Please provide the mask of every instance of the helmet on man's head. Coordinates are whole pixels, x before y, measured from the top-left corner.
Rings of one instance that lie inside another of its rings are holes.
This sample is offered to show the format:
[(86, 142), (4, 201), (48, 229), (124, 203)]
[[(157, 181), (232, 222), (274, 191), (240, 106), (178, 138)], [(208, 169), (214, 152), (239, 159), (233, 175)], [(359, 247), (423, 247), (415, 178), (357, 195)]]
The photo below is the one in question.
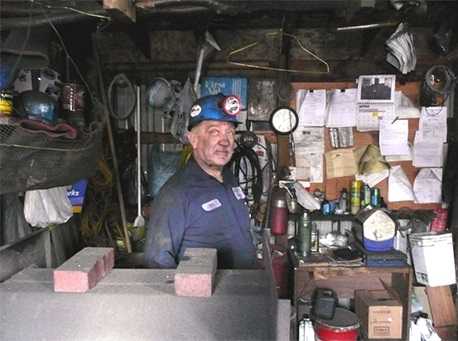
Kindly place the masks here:
[(218, 94), (216, 95), (211, 95), (199, 98), (193, 105), (191, 109), (188, 127), (189, 131), (191, 129), (201, 122), (207, 120), (231, 122), (235, 125), (240, 123), (237, 119), (237, 115), (240, 111), (241, 106), (240, 101), (236, 96), (226, 96), (222, 94)]

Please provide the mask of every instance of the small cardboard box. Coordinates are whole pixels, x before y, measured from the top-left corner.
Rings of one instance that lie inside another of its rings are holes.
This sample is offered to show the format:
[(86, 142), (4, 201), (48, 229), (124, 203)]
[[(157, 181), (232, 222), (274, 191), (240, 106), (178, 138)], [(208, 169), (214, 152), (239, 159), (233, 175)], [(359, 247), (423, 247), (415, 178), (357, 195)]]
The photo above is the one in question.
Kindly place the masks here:
[(397, 297), (385, 290), (355, 290), (355, 311), (360, 320), (362, 333), (369, 339), (402, 339), (403, 313), (403, 309), (402, 305)]
[(414, 233), (409, 235), (412, 258), (417, 282), (432, 287), (456, 284), (456, 277), (452, 233), (442, 233), (428, 232), (426, 233)]

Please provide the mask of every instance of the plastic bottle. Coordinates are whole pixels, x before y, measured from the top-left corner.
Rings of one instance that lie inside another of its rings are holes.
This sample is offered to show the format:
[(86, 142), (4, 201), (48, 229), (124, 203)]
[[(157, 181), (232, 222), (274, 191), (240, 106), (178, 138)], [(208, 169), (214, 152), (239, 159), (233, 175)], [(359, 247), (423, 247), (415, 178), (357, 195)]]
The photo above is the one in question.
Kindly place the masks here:
[(339, 202), (339, 207), (340, 211), (344, 214), (348, 211), (348, 193), (346, 188), (344, 188), (341, 190)]
[(297, 242), (297, 249), (299, 256), (304, 257), (310, 255), (311, 249), (312, 224), (309, 215), (309, 214), (306, 210), (300, 219), (300, 223), (298, 231)]

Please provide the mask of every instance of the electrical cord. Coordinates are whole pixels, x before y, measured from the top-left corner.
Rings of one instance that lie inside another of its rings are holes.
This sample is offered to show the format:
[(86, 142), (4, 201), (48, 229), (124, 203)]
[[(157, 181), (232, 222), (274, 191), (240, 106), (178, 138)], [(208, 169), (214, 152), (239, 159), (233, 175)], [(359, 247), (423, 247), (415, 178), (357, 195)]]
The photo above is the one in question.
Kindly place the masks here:
[(44, 15), (50, 26), (56, 35), (62, 48), (63, 49), (65, 54), (70, 61), (74, 68), (77, 74), (81, 81), (84, 85), (91, 99), (91, 103), (95, 103), (95, 99), (90, 87), (84, 76), (82, 74), (78, 66), (68, 51), (68, 50), (60, 33), (57, 29), (56, 27), (50, 19), (46, 11), (43, 10)]
[[(246, 195), (249, 202), (254, 202), (251, 206), (251, 213), (255, 213), (260, 204), (262, 193), (263, 195), (263, 182), (262, 171), (258, 157), (254, 150), (237, 143), (237, 147), (233, 155), (230, 165), (234, 173)], [(243, 177), (243, 181), (239, 180)]]
[(32, 11), (34, 4), (32, 1), (29, 8), (30, 10), (28, 18), (26, 36), (21, 47), (21, 51), (14, 64), (12, 68), (10, 69), (9, 74), (7, 80), (12, 82), (14, 80), (13, 77), (15, 77), (16, 71), (21, 61), (30, 37), (32, 20)]
[[(114, 118), (120, 120), (125, 120), (130, 117), (136, 106), (136, 93), (133, 85), (126, 75), (123, 72), (114, 76), (110, 83), (108, 87), (107, 93), (108, 101), (108, 107), (110, 115)], [(130, 92), (130, 98), (132, 99), (130, 104), (127, 110), (123, 113), (119, 113), (114, 111), (113, 106), (113, 88), (115, 84), (118, 85), (127, 85), (127, 87)]]

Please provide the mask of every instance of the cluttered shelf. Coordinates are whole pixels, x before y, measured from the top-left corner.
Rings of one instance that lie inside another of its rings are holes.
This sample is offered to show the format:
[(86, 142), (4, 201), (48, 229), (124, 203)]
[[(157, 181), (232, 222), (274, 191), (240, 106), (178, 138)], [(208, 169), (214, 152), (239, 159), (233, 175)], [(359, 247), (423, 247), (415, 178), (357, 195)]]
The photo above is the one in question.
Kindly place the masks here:
[[(339, 264), (322, 255), (312, 255), (300, 261), (296, 255), (292, 255), (292, 259), (295, 260), (294, 275), (294, 300), (299, 318), (305, 314), (309, 314), (311, 308), (306, 306), (316, 299), (317, 288), (325, 288), (332, 291), (340, 305), (355, 310), (358, 316), (360, 310), (364, 310), (364, 301), (370, 299), (361, 297), (374, 295), (383, 296), (383, 304), (387, 304), (388, 299), (392, 302), (393, 313), (401, 310), (402, 320), (395, 323), (389, 327), (390, 339), (409, 340), (407, 336), (410, 312), (410, 296), (412, 288), (412, 272), (410, 266), (392, 267), (369, 267), (362, 264)], [(367, 320), (360, 318), (361, 328), (367, 332), (372, 329)], [(350, 314), (347, 309), (340, 312)]]
[(0, 123), (0, 181), (0, 193), (17, 192), (54, 187), (71, 184), (81, 179), (89, 177), (95, 172), (97, 159), (100, 155), (102, 146), (103, 125), (95, 121), (85, 129), (78, 129), (66, 123), (62, 123), (54, 125), (39, 121), (10, 118)]
[[(339, 148), (333, 145), (330, 132), (333, 128), (326, 126), (323, 133), (324, 145), (324, 155), (326, 159), (326, 169), (322, 171), (324, 176), (321, 182), (315, 182), (311, 181), (310, 191), (319, 190), (323, 192), (328, 200), (336, 200), (339, 196), (340, 192), (343, 188), (350, 189), (352, 180), (356, 180), (354, 176), (345, 176), (339, 175), (330, 177), (328, 164), (331, 157), (336, 157), (336, 153), (339, 152), (344, 156), (349, 156), (348, 151), (353, 149), (356, 153), (358, 149), (365, 148), (369, 146), (378, 146), (380, 134), (379, 130), (367, 131), (360, 131), (358, 127), (351, 132), (353, 142), (347, 146), (340, 146)], [(386, 177), (377, 184), (381, 196), (384, 200), (386, 205), (389, 209), (397, 210), (405, 208), (416, 209), (435, 209), (441, 206), (437, 203), (418, 203), (411, 200), (389, 200), (388, 181)], [(292, 83), (292, 86), (297, 95), (299, 91), (310, 90), (324, 90), (329, 91), (343, 89), (355, 89), (356, 84), (352, 82), (316, 83), (310, 83)], [(400, 158), (391, 158), (386, 159), (393, 170), (399, 165), (410, 183), (414, 183), (414, 181), (419, 172), (419, 168), (415, 167), (411, 160), (405, 161)], [(409, 82), (404, 84), (396, 84), (396, 90), (411, 101), (416, 108), (419, 102), (420, 82)], [(406, 123), (408, 142), (413, 145), (415, 139), (415, 135), (420, 126), (420, 118), (411, 116), (407, 119), (403, 119)], [(301, 111), (297, 104), (299, 101), (294, 95), (294, 100), (291, 101), (291, 106), (296, 108), (297, 112)], [(347, 167), (347, 164), (338, 164), (342, 167)], [(300, 150), (296, 148), (296, 153)]]

